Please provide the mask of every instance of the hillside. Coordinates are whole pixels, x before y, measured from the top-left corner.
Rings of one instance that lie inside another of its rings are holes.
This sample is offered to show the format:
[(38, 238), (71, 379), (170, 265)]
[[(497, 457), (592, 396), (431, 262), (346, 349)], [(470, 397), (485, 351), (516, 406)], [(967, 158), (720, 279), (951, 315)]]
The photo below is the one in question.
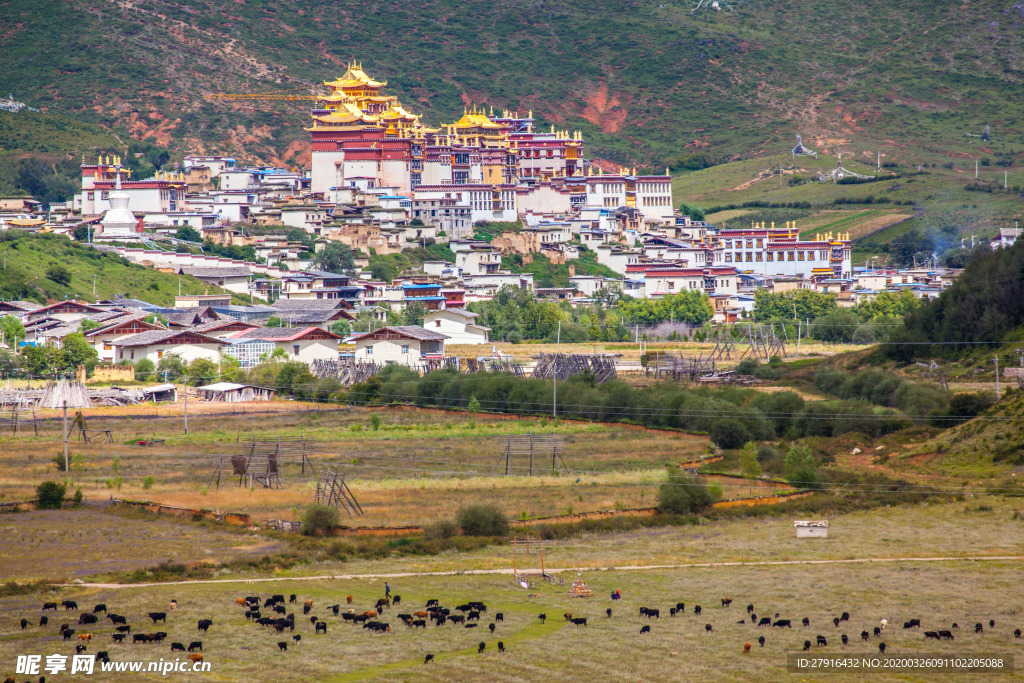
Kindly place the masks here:
[[(71, 298), (89, 301), (114, 297), (120, 295), (142, 299), (158, 305), (172, 306), (180, 284), (181, 292), (185, 294), (220, 293), (224, 291), (189, 276), (179, 276), (132, 264), (121, 257), (72, 242), (65, 237), (50, 235), (19, 235), (5, 233), (0, 241), (0, 250), (4, 264), (0, 274), (0, 296), (6, 299), (23, 299), (44, 303), (48, 300)], [(50, 279), (46, 272), (54, 266), (62, 266), (70, 272), (70, 283), (65, 285)]]
[[(435, 123), (453, 121), (470, 102), (534, 112), (541, 124), (583, 129), (592, 155), (653, 168), (677, 165), (686, 154), (702, 153), (719, 160), (766, 156), (790, 148), (796, 131), (821, 151), (882, 149), (903, 161), (928, 153), (963, 158), (979, 153), (1019, 154), (1023, 140), (1015, 99), (1024, 75), (1021, 44), (1024, 9), (1006, 2), (865, 1), (838, 5), (817, 0), (735, 4), (736, 12), (692, 11), (692, 0), (568, 0), (559, 4), (545, 0), (395, 3), (313, 0), (306, 2), (179, 0), (13, 0), (3, 5), (0, 50), (6, 57), (0, 90), (43, 110), (75, 116), (180, 150), (233, 153), (249, 160), (298, 165), (308, 160), (304, 104), (204, 102), (203, 92), (305, 91), (340, 73), (346, 60), (359, 59), (413, 110)], [(991, 152), (979, 152), (971, 142), (988, 124), (992, 126)]]

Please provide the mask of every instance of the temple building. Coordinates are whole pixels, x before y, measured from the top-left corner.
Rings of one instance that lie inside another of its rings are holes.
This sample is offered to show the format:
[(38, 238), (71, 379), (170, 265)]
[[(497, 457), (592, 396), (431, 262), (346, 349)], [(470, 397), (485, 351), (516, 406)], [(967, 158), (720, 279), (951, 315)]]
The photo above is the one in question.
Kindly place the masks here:
[(532, 111), (525, 118), (507, 110), (498, 115), (476, 107), (466, 109), (459, 120), (436, 128), (423, 125), (420, 115), (409, 112), (395, 96), (380, 94), (386, 83), (369, 77), (358, 64), (352, 63), (342, 77), (323, 84), (332, 90), (311, 113), (312, 163), (311, 191), (327, 193), (333, 188), (355, 184), (396, 188), (405, 194), (424, 189), (434, 196), (440, 188), (457, 188), (473, 201), (474, 220), (491, 219), (507, 220), (507, 212), (516, 212), (517, 187), (548, 183), (564, 184), (567, 179), (576, 176), (582, 194), (584, 185), (582, 152), (583, 140), (579, 132), (535, 130)]

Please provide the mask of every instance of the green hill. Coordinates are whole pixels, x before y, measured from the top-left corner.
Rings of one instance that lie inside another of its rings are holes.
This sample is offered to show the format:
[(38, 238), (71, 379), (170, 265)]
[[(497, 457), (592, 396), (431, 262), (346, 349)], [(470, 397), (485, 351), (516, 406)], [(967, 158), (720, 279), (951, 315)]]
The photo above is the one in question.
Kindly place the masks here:
[[(179, 289), (185, 294), (224, 293), (220, 288), (210, 286), (192, 277), (170, 274), (133, 264), (119, 256), (73, 242), (62, 236), (40, 234), (31, 236), (8, 231), (0, 242), (0, 258), (3, 264), (0, 274), (0, 296), (6, 299), (34, 300), (40, 303), (67, 298), (87, 300), (114, 298), (117, 294), (142, 299), (158, 305), (171, 306)], [(64, 284), (51, 278), (54, 267), (63, 267), (70, 275), (70, 283)]]
[[(219, 151), (284, 163), (300, 161), (306, 151), (306, 108), (300, 103), (239, 103), (203, 101), (203, 92), (305, 91), (340, 73), (346, 60), (356, 59), (431, 122), (453, 121), (470, 102), (534, 112), (542, 123), (584, 130), (593, 155), (660, 169), (695, 151), (722, 160), (762, 156), (790, 148), (798, 130), (811, 145), (833, 152), (840, 146), (853, 152), (880, 146), (902, 161), (926, 152), (958, 158), (970, 154), (1018, 154), (1023, 141), (1017, 96), (1024, 74), (1021, 44), (1024, 9), (1008, 3), (913, 0), (897, 3), (879, 0), (837, 4), (820, 0), (734, 3), (737, 11), (692, 10), (692, 0), (511, 0), (503, 3), (443, 0), (403, 3), (310, 0), (301, 3), (150, 0), (113, 4), (99, 0), (13, 0), (3, 5), (0, 49), (6, 60), (0, 87), (33, 106), (128, 131), (133, 137), (192, 151)], [(994, 138), (983, 153), (968, 134), (978, 134), (991, 124)]]

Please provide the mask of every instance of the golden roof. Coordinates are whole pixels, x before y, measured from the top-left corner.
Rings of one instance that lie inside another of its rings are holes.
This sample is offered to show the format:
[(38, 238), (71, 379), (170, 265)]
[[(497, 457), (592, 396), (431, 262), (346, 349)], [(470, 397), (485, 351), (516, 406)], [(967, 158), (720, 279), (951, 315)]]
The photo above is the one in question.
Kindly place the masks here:
[(323, 82), (325, 86), (342, 89), (349, 88), (357, 88), (362, 87), (379, 88), (387, 85), (387, 81), (382, 82), (374, 80), (363, 71), (361, 63), (352, 62), (348, 64), (348, 68), (344, 75), (334, 81), (328, 82)]
[(342, 123), (364, 123), (371, 124), (379, 122), (379, 117), (364, 112), (355, 105), (350, 102), (344, 102), (336, 109), (332, 110), (329, 114), (313, 116), (313, 120), (323, 123), (331, 124)]
[(497, 129), (501, 129), (503, 125), (492, 122), (485, 113), (474, 109), (473, 111), (465, 111), (461, 119), (452, 125), (457, 128), (474, 128)]
[(380, 116), (384, 120), (390, 121), (397, 120), (403, 120), (411, 122), (416, 121), (422, 116), (418, 115), (415, 115), (407, 111), (400, 103), (396, 101)]

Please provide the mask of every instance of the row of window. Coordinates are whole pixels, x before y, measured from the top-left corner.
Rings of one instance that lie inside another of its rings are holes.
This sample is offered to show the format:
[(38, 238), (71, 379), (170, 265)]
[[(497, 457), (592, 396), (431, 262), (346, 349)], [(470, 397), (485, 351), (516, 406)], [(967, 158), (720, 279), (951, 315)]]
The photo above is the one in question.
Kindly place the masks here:
[(656, 197), (642, 197), (642, 206), (672, 206), (671, 198), (667, 196), (658, 196)]
[[(769, 262), (800, 261), (816, 261), (815, 251), (805, 251), (773, 252), (768, 252), (766, 260), (763, 256), (763, 252), (758, 252), (746, 252), (744, 257), (744, 252), (736, 252), (734, 257), (732, 253), (726, 253), (725, 258), (725, 262), (761, 262), (765, 260)], [(827, 260), (827, 252), (821, 251), (818, 257), (821, 260)]]

